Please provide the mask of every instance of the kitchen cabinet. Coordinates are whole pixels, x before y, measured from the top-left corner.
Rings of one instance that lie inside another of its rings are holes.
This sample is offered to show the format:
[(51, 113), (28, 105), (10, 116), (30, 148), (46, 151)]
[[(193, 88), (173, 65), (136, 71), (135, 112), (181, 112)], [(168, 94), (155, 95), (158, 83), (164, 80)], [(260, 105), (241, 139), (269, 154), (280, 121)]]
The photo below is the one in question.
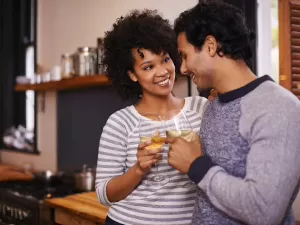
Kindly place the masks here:
[(56, 223), (63, 225), (104, 225), (105, 221), (108, 209), (108, 208), (100, 203), (97, 199), (95, 192), (88, 192), (86, 193), (76, 194), (61, 198), (46, 199), (45, 204), (50, 207), (54, 209), (54, 218)]
[(55, 209), (55, 214), (54, 219), (55, 217), (55, 222), (62, 225), (102, 225), (105, 223), (96, 222), (90, 221), (92, 220), (88, 220), (80, 216), (75, 215), (75, 214), (62, 209)]

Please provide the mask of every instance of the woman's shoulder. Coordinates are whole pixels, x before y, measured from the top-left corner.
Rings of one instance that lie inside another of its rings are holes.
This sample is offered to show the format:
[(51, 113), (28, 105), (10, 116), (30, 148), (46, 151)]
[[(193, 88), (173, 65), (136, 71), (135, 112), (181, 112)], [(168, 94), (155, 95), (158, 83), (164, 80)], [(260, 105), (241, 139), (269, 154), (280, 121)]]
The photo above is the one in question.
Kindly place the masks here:
[(108, 117), (107, 122), (108, 123), (113, 123), (118, 124), (124, 126), (133, 126), (138, 122), (138, 118), (135, 112), (134, 111), (133, 107), (135, 106), (131, 105), (124, 108), (118, 110), (113, 113)]
[(188, 111), (194, 111), (198, 112), (203, 113), (204, 109), (205, 109), (208, 102), (209, 102), (207, 98), (199, 96), (190, 96), (185, 98), (185, 104), (184, 109)]

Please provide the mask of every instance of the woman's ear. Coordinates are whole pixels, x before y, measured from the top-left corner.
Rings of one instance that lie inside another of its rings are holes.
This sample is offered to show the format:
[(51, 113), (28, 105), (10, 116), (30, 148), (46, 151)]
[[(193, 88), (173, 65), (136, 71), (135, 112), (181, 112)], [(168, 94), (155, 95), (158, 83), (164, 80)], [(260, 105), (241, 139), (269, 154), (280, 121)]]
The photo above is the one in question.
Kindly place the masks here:
[(137, 82), (138, 81), (136, 75), (131, 71), (126, 72), (128, 73), (128, 75), (133, 82)]

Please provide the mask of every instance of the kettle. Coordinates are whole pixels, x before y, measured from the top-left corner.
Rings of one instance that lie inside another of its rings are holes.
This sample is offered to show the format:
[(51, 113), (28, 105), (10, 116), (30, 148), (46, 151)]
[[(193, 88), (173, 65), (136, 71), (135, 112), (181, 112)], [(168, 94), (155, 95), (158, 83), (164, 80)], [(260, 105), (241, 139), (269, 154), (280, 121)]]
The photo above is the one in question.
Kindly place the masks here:
[(89, 192), (95, 190), (95, 172), (91, 169), (93, 168), (87, 168), (87, 166), (85, 163), (82, 167), (82, 172), (75, 173), (75, 181), (76, 189), (79, 191)]

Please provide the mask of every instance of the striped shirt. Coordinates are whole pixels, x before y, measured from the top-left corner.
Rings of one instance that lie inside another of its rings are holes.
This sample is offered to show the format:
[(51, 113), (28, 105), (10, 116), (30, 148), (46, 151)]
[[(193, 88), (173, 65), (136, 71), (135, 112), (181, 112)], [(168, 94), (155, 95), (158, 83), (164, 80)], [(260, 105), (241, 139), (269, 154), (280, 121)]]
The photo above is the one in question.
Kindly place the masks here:
[[(139, 121), (142, 116), (138, 113), (133, 105), (118, 111), (111, 115), (103, 129), (100, 141), (97, 167), (96, 182), (96, 192), (99, 200), (102, 204), (110, 206), (108, 216), (119, 223), (129, 225), (151, 225), (155, 224), (166, 225), (186, 225), (191, 223), (192, 215), (195, 202), (195, 195), (196, 187), (193, 185), (184, 186), (189, 180), (188, 176), (182, 174), (168, 165), (167, 158), (167, 152), (168, 148), (165, 144), (163, 148), (163, 159), (158, 162), (159, 174), (170, 177), (170, 181), (164, 185), (150, 185), (145, 181), (155, 174), (156, 169), (152, 168), (150, 172), (144, 178), (138, 187), (129, 195), (123, 200), (113, 203), (109, 202), (106, 195), (106, 184), (113, 178), (123, 174), (136, 163), (136, 159), (137, 147), (140, 141), (139, 136)], [(206, 105), (207, 99), (197, 96), (185, 98), (185, 103), (182, 110), (188, 119), (193, 130), (198, 133), (200, 129), (201, 119), (203, 113)], [(159, 129), (162, 125), (156, 121), (149, 120), (149, 128), (154, 129)]]

